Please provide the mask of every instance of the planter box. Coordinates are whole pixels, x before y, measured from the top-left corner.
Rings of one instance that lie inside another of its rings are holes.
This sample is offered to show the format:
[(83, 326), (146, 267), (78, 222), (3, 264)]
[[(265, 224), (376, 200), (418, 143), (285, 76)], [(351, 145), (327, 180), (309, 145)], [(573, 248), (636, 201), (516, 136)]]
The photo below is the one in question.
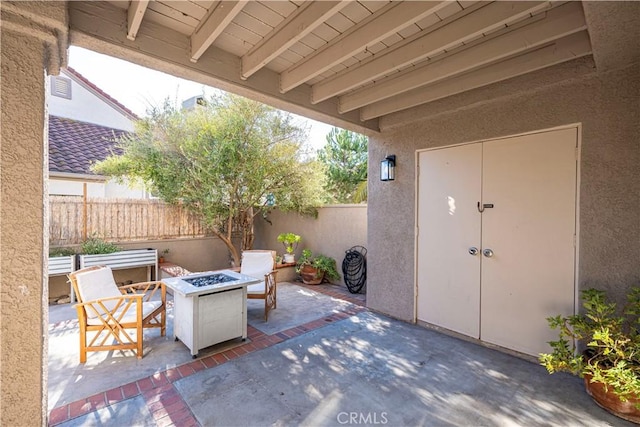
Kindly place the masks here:
[[(48, 277), (55, 276), (66, 275), (76, 270), (76, 255), (69, 255), (71, 256), (49, 257), (48, 260)], [(73, 289), (71, 285), (70, 294), (70, 302), (74, 302), (73, 296), (74, 298)]]
[(79, 255), (80, 265), (80, 269), (93, 266), (101, 265), (105, 265), (114, 269), (137, 268), (135, 267), (153, 266), (157, 269), (157, 249), (138, 249), (136, 250), (129, 250), (116, 252), (108, 254), (84, 255)]
[(48, 258), (48, 276), (64, 275), (75, 271), (76, 259), (76, 255), (69, 255), (71, 256), (52, 257)]
[[(89, 255), (83, 254), (79, 255), (79, 269), (88, 267), (101, 265), (108, 266), (114, 270), (143, 267), (147, 267), (147, 280), (151, 281), (151, 267), (155, 273), (155, 279), (158, 280), (158, 257), (156, 249), (137, 249), (133, 250), (120, 251), (108, 254), (103, 254)], [(74, 301), (73, 289), (72, 291), (71, 300)]]

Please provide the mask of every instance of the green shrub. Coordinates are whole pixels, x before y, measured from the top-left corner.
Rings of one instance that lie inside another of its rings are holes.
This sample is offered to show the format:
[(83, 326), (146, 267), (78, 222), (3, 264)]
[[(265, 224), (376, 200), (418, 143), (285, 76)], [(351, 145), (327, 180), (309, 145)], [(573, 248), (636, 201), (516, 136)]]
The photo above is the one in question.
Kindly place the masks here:
[(49, 252), (49, 256), (50, 258), (59, 257), (70, 256), (75, 254), (76, 253), (74, 249), (67, 247), (59, 247), (57, 248), (50, 248)]
[(98, 254), (107, 254), (117, 252), (121, 250), (121, 248), (114, 244), (97, 237), (92, 237), (85, 240), (82, 244), (81, 249), (81, 253), (89, 255)]
[[(619, 315), (616, 303), (608, 301), (605, 291), (593, 289), (583, 290), (581, 294), (584, 310), (583, 314), (547, 318), (550, 328), (559, 330), (559, 340), (549, 342), (553, 352), (540, 355), (539, 360), (549, 373), (564, 371), (581, 377), (592, 376), (591, 382), (600, 382), (623, 401), (640, 396), (640, 296), (640, 288), (632, 287), (627, 295), (628, 302)], [(583, 353), (577, 352), (579, 346), (586, 348)]]
[(341, 277), (337, 270), (336, 259), (321, 254), (314, 256), (311, 250), (307, 249), (303, 249), (302, 255), (297, 264), (296, 272), (300, 273), (301, 268), (307, 265), (316, 268), (321, 271), (324, 271), (326, 278), (332, 280), (339, 280)]

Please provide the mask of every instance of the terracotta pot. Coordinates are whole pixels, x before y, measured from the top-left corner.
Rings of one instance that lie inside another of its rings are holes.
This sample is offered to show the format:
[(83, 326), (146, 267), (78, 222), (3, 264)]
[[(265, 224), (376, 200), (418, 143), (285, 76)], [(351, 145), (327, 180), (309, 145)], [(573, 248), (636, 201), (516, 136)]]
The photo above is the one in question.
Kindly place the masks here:
[(301, 278), (302, 276), (303, 283), (311, 285), (316, 285), (322, 283), (324, 276), (324, 272), (317, 269), (308, 265), (304, 265), (306, 266), (301, 267), (300, 272)]
[(585, 375), (584, 380), (587, 393), (593, 398), (596, 403), (604, 409), (621, 418), (635, 423), (640, 425), (640, 410), (636, 408), (636, 405), (640, 404), (640, 398), (632, 398), (625, 402), (621, 401), (617, 395), (610, 391), (606, 391), (604, 384), (597, 382), (591, 382), (591, 375)]

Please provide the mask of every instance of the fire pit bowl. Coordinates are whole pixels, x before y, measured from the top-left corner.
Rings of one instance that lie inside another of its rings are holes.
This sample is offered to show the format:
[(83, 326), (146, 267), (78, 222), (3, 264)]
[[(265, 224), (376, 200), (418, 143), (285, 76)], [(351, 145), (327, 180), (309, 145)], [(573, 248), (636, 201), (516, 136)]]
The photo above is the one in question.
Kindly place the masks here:
[(202, 287), (224, 283), (232, 281), (237, 280), (237, 279), (224, 274), (217, 273), (215, 274), (193, 278), (183, 278), (184, 281), (195, 287)]
[(196, 297), (214, 292), (218, 292), (245, 287), (250, 284), (259, 283), (259, 279), (241, 274), (231, 270), (217, 270), (190, 274), (177, 277), (164, 278), (163, 281), (170, 290), (176, 292), (186, 297)]

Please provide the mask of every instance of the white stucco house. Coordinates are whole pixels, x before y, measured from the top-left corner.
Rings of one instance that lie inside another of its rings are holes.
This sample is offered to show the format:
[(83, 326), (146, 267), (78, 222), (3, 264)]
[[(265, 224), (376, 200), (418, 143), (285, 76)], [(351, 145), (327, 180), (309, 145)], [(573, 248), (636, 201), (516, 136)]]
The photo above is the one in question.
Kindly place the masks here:
[(133, 112), (103, 91), (72, 68), (66, 68), (57, 76), (50, 76), (49, 89), (46, 93), (49, 113), (49, 195), (83, 196), (85, 192), (88, 197), (112, 198), (146, 198), (150, 195), (142, 185), (134, 186), (123, 185), (91, 172), (91, 164), (117, 151), (115, 141), (127, 132), (132, 132), (134, 128), (133, 122), (138, 118)]

